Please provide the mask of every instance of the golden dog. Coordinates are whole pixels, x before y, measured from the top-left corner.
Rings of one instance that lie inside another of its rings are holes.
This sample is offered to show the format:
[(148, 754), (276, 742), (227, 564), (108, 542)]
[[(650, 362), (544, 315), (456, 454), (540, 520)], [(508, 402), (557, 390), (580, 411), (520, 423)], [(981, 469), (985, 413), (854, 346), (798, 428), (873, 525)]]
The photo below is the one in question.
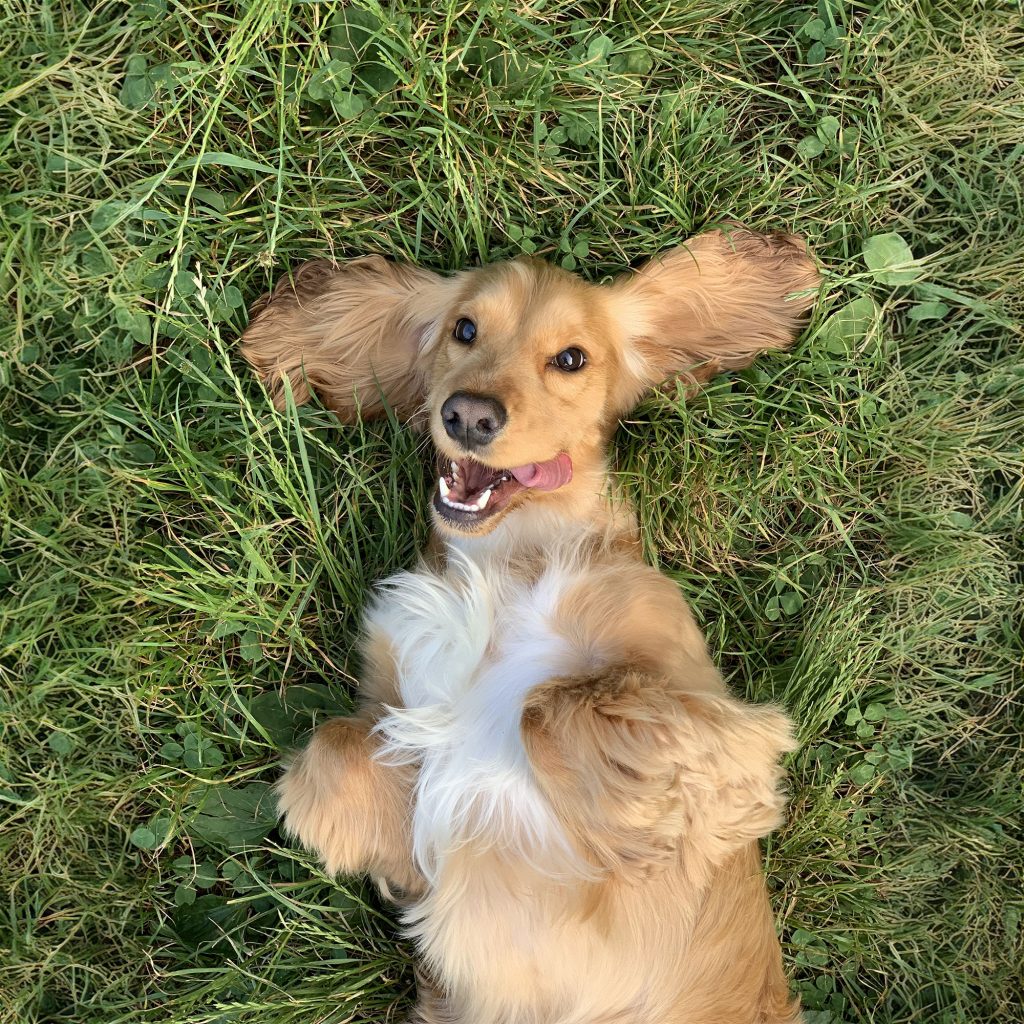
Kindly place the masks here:
[(812, 302), (819, 275), (797, 239), (736, 229), (706, 233), (606, 286), (597, 286), (537, 260), (516, 260), (446, 277), (379, 258), (307, 263), (260, 304), (244, 337), (244, 352), (281, 404), (286, 380), (298, 403), (314, 392), (345, 421), (390, 409), (428, 429), (438, 454), (439, 480), (430, 500), (436, 535), (421, 566), (385, 582), (366, 618), (365, 662), (358, 715), (327, 722), (288, 769), (278, 791), (286, 826), (334, 872), (369, 873), (403, 906), (402, 918), (420, 953), (418, 1020), (435, 1024), (736, 1024), (795, 1021), (760, 864), (757, 840), (778, 825), (783, 809), (778, 761), (793, 745), (790, 723), (778, 710), (746, 704), (729, 695), (677, 586), (641, 561), (634, 516), (608, 474), (608, 446), (617, 422), (650, 389), (683, 375), (701, 381), (720, 369), (746, 366), (759, 350), (789, 345)]

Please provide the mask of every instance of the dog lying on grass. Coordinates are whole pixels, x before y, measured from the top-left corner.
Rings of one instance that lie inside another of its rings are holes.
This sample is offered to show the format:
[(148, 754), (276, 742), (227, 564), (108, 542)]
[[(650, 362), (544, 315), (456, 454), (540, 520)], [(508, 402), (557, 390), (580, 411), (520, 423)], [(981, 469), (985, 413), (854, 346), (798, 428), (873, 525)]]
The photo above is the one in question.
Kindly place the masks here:
[(648, 390), (683, 375), (702, 381), (721, 369), (747, 366), (759, 350), (788, 346), (813, 300), (817, 270), (797, 239), (736, 229), (705, 234), (603, 287), (536, 260), (515, 260), (446, 277), (379, 258), (307, 263), (260, 303), (244, 336), (244, 353), (281, 404), (287, 382), (297, 403), (315, 393), (346, 422), (389, 409), (428, 430), (437, 454), (438, 482), (430, 499), (435, 535), (419, 567), (386, 580), (367, 615), (359, 713), (327, 722), (288, 769), (278, 789), (285, 825), (335, 873), (370, 873), (403, 906), (402, 918), (421, 955), (418, 1019), (431, 1024), (736, 1024), (795, 1021), (761, 869), (757, 840), (778, 825), (782, 812), (779, 757), (794, 746), (789, 721), (778, 710), (746, 704), (728, 693), (677, 586), (641, 560), (635, 518), (608, 475), (608, 446), (617, 422)]

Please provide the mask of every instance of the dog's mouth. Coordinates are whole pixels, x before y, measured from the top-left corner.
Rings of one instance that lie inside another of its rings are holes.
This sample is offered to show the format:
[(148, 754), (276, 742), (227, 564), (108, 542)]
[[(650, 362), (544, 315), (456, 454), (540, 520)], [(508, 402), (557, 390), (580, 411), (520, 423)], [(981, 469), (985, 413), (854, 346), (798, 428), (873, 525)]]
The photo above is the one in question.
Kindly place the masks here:
[(501, 469), (486, 466), (471, 458), (452, 460), (440, 455), (438, 484), (433, 497), (434, 509), (444, 521), (454, 526), (466, 528), (485, 522), (506, 509), (514, 496), (527, 490), (552, 491), (570, 482), (572, 478), (572, 463), (568, 454), (562, 453), (545, 462)]

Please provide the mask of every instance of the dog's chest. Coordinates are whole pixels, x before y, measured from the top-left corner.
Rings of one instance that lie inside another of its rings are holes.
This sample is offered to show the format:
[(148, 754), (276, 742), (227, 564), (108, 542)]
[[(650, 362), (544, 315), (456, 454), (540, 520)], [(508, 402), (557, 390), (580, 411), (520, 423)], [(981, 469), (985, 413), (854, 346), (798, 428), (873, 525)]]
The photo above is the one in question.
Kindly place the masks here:
[(469, 839), (529, 858), (564, 844), (551, 812), (534, 783), (520, 737), (520, 721), (524, 697), (535, 686), (553, 677), (579, 673), (591, 667), (592, 653), (558, 631), (555, 613), (568, 592), (582, 582), (579, 569), (553, 563), (535, 580), (517, 578), (498, 563), (478, 563), (456, 556), (443, 575), (425, 571), (400, 574), (387, 582), (369, 616), (370, 632), (387, 639), (394, 654), (402, 706), (391, 709), (378, 724), (385, 741), (382, 758), (418, 766), (413, 849), (426, 876), (436, 876), (448, 852)]

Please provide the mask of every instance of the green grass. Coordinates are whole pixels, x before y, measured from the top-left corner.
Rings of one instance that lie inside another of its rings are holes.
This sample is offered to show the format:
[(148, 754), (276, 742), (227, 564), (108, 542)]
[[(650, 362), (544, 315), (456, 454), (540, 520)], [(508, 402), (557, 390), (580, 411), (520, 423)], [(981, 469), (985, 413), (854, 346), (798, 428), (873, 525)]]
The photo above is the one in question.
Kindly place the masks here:
[[(339, 1022), (400, 1016), (411, 992), (410, 958), (387, 909), (360, 880), (329, 881), (276, 831), (268, 794), (280, 753), (319, 712), (348, 705), (359, 611), (374, 580), (411, 561), (426, 531), (419, 441), (390, 422), (343, 430), (315, 407), (276, 416), (235, 353), (247, 303), (302, 258), (379, 252), (447, 270), (532, 249), (598, 280), (726, 217), (807, 235), (828, 275), (819, 315), (791, 355), (773, 357), (685, 402), (671, 394), (648, 401), (620, 431), (618, 467), (639, 503), (648, 551), (690, 597), (731, 685), (753, 698), (781, 700), (797, 720), (803, 747), (791, 760), (792, 814), (767, 851), (788, 966), (815, 1022), (1022, 1021), (1022, 585), (1024, 36), (1019, 6), (1006, 2), (772, 3), (730, 0), (465, 5), (337, 3), (12, 0), (0, 17), (0, 282), (6, 313), (0, 324), (0, 1020), (15, 1022)], [(901, 270), (864, 262), (866, 240), (897, 232), (915, 261)]]

